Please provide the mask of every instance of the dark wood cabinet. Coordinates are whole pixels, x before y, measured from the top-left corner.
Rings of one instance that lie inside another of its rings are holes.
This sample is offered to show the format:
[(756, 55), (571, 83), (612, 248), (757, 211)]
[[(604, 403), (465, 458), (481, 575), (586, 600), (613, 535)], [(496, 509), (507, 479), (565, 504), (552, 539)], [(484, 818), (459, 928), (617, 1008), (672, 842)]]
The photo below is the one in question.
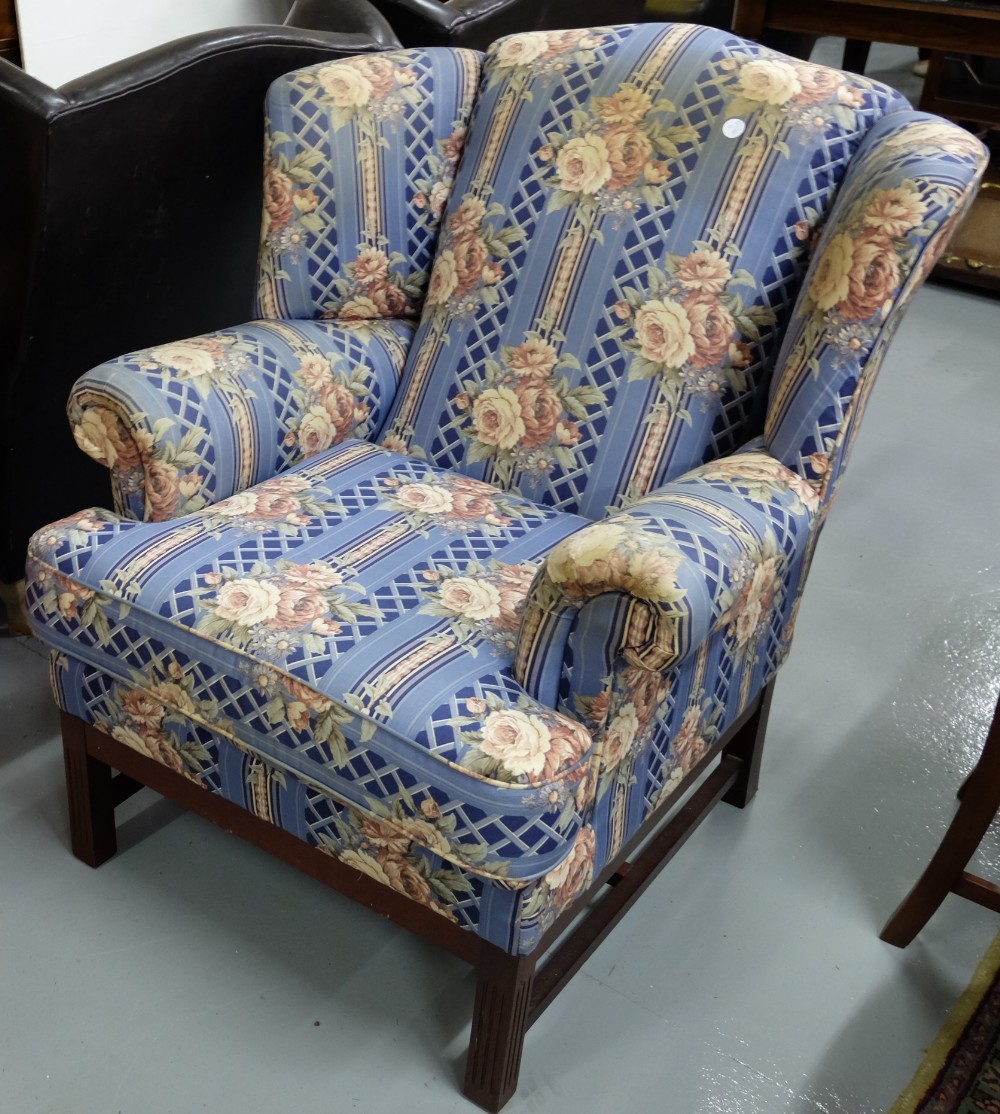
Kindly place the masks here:
[(15, 0), (0, 0), (0, 56), (18, 65), (21, 63), (21, 57), (17, 27)]

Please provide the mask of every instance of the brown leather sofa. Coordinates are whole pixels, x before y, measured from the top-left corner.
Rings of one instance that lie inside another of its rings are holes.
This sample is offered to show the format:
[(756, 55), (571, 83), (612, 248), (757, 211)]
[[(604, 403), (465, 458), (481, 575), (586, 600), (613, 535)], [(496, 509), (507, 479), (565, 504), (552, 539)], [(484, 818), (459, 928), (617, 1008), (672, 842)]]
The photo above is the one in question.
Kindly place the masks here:
[[(324, 31), (291, 26), (242, 27), (202, 33), (159, 47), (53, 89), (0, 58), (0, 145), (6, 165), (0, 184), (4, 229), (0, 242), (0, 580), (9, 606), (17, 597), (10, 587), (22, 577), (27, 539), (36, 528), (83, 505), (108, 501), (106, 472), (84, 460), (73, 442), (63, 408), (71, 385), (81, 373), (110, 356), (156, 339), (195, 334), (245, 316), (252, 300), (260, 195), (261, 105), (268, 84), (284, 72), (332, 57), (399, 46), (389, 24), (363, 0), (337, 0), (335, 21), (324, 11)], [(289, 23), (307, 23), (324, 4), (301, 0), (290, 10)]]
[[(644, 0), (372, 0), (373, 4), (388, 20), (405, 46), (448, 45), (483, 49), (497, 38), (509, 33), (533, 30), (570, 28), (633, 22), (643, 19)], [(337, 8), (336, 0), (325, 0), (331, 12)]]

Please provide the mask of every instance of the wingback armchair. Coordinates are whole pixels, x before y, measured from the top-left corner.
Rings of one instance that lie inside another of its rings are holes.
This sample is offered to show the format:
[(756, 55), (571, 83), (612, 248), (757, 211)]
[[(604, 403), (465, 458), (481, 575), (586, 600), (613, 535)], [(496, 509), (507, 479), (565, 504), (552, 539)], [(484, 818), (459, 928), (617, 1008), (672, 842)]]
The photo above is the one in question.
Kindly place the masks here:
[(644, 24), (506, 37), (482, 56), (466, 49), (421, 49), (309, 66), (276, 82), (267, 99), (265, 195), (255, 320), (104, 363), (77, 382), (68, 409), (79, 447), (111, 470), (115, 509), (85, 509), (34, 535), (27, 595), (35, 631), (53, 650), (53, 684), (62, 713), (74, 852), (95, 866), (115, 852), (114, 803), (144, 783), (254, 841), (470, 961), (479, 974), (465, 1093), (494, 1111), (514, 1092), (525, 1030), (714, 803), (754, 796), (773, 677), (788, 650), (805, 575), (878, 368), (905, 305), (940, 251), (985, 166), (982, 145), (955, 125), (914, 111), (889, 87), (775, 54), (724, 32), (697, 26)]

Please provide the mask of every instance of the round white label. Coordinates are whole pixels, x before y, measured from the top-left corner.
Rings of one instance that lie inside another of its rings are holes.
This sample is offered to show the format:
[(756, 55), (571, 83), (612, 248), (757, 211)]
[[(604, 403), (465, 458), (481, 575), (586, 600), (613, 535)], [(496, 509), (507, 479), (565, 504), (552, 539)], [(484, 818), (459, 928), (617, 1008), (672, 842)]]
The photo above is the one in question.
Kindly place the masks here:
[(732, 118), (724, 122), (722, 130), (724, 135), (729, 138), (736, 138), (743, 134), (746, 129), (746, 124), (742, 119)]

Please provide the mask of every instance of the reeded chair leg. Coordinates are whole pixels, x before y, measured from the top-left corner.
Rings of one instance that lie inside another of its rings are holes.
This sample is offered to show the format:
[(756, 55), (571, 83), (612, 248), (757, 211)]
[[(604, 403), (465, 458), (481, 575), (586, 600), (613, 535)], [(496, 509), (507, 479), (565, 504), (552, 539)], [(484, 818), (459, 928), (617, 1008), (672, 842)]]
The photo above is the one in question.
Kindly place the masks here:
[(965, 873), (965, 868), (989, 827), (1000, 805), (1000, 700), (997, 707), (979, 762), (961, 787), (959, 807), (944, 837), (926, 869), (885, 925), (880, 935), (881, 940), (899, 947), (906, 947), (924, 926), (949, 893), (953, 892), (1000, 912), (1000, 890), (992, 883)]
[(752, 800), (758, 789), (764, 742), (774, 686), (773, 678), (759, 695), (755, 706), (742, 726), (725, 749), (725, 754), (740, 759), (741, 771), (735, 783), (722, 799), (727, 803), (742, 809)]
[(93, 867), (97, 867), (115, 854), (117, 847), (114, 810), (116, 801), (113, 773), (108, 765), (90, 756), (87, 750), (86, 725), (76, 717), (63, 713), (61, 719), (72, 851), (77, 858)]
[(492, 1114), (500, 1110), (516, 1090), (524, 1040), (529, 1025), (536, 960), (532, 957), (510, 956), (492, 947), (479, 967), (471, 1036), (463, 1091), (466, 1097)]

